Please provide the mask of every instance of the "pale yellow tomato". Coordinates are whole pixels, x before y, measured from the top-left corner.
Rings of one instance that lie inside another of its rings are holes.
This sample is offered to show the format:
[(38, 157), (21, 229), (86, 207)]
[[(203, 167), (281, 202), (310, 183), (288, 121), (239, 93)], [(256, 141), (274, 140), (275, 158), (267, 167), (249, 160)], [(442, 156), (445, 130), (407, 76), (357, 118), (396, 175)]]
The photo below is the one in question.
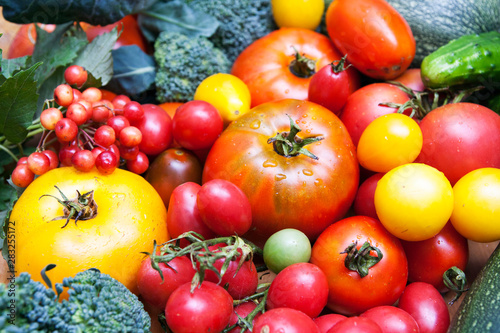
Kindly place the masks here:
[(410, 117), (406, 115), (398, 113), (392, 113), (381, 116), (370, 122), (361, 135), (357, 148), (357, 155), (359, 163), (365, 168), (377, 172), (386, 172), (398, 166), (413, 162), (419, 154), (422, 148), (423, 141), (422, 132), (417, 122)]
[(500, 240), (500, 169), (496, 168), (481, 168), (472, 171), (461, 177), (453, 187), (454, 195), (454, 208), (450, 220), (454, 227), (460, 234), (469, 239), (478, 242), (491, 242)]
[(378, 217), (387, 230), (400, 239), (411, 241), (419, 241), (428, 239), (438, 234), (448, 221), (452, 213), (453, 207), (453, 190), (451, 184), (442, 172), (428, 165), (419, 163), (409, 163), (397, 167), (384, 174), (377, 184), (374, 197), (375, 208)]
[(201, 82), (197, 88), (194, 95), (194, 100), (203, 100), (213, 105), (220, 113), (224, 121), (225, 126), (250, 110), (251, 100), (250, 92), (246, 84), (239, 78), (231, 74), (222, 73), (218, 73), (208, 77)]
[(303, 28), (313, 30), (318, 27), (325, 9), (325, 5), (324, 0), (271, 0), (273, 16), (276, 23), (279, 27)]

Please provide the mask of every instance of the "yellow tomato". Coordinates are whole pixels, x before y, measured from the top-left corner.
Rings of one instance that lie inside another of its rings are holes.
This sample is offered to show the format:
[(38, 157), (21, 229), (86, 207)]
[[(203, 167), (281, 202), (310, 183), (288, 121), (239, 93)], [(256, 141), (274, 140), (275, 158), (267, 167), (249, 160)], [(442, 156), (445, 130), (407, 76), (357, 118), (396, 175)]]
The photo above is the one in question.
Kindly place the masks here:
[(274, 20), (279, 27), (285, 27), (302, 28), (314, 30), (318, 27), (321, 21), (325, 8), (324, 0), (271, 0), (272, 9)]
[(419, 154), (422, 148), (423, 141), (422, 132), (416, 121), (406, 115), (398, 113), (392, 113), (381, 116), (370, 122), (361, 135), (357, 148), (357, 155), (359, 163), (365, 168), (377, 172), (386, 172), (398, 166), (413, 162)]
[(390, 170), (378, 181), (374, 197), (374, 202), (377, 215), (386, 229), (398, 238), (409, 241), (419, 241), (428, 239), (438, 234), (448, 221), (452, 213), (453, 207), (453, 190), (450, 183), (443, 173), (432, 167), (425, 164), (415, 163), (408, 163)]
[[(152, 252), (154, 239), (160, 244), (168, 240), (166, 221), (166, 209), (159, 195), (149, 183), (142, 177), (126, 170), (116, 169), (111, 175), (103, 175), (95, 169), (90, 172), (80, 172), (71, 166), (54, 169), (37, 178), (27, 187), (14, 206), (10, 218), (10, 224), (15, 230), (15, 263), (17, 273), (28, 272), (34, 280), (43, 281), (40, 274), (41, 270), (50, 263), (57, 266), (47, 274), (52, 283), (61, 283), (64, 277), (73, 276), (78, 272), (91, 268), (96, 268), (120, 281), (133, 292), (137, 294), (136, 276), (144, 256), (143, 251)], [(65, 227), (66, 219), (52, 220), (64, 215), (64, 208), (55, 198), (63, 199), (54, 185), (58, 187), (69, 200), (76, 198), (78, 190), (82, 195), (93, 190), (93, 197), (97, 206), (97, 211), (92, 218), (78, 221), (71, 219)]]
[(478, 242), (491, 242), (500, 240), (500, 169), (496, 168), (479, 168), (468, 173), (458, 180), (453, 187), (454, 195), (454, 209), (450, 220), (454, 227), (460, 234), (469, 239)]
[(194, 97), (195, 100), (203, 100), (213, 105), (220, 113), (226, 126), (231, 122), (249, 111), (251, 103), (251, 97), (250, 92), (246, 84), (241, 79), (231, 74), (220, 73), (209, 76), (200, 83), (195, 92)]

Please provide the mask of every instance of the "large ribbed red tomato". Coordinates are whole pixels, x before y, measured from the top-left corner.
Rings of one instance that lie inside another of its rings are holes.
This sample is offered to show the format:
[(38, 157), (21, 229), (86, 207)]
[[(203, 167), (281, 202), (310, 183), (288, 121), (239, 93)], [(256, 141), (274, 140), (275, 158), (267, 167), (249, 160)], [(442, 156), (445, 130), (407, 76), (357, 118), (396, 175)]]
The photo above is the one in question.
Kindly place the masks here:
[[(285, 228), (294, 228), (303, 231), (309, 238), (314, 239), (327, 227), (344, 216), (354, 199), (359, 181), (359, 169), (351, 138), (339, 118), (326, 108), (308, 101), (287, 99), (279, 101), (261, 104), (231, 123), (216, 141), (212, 147), (205, 163), (203, 174), (203, 182), (218, 178), (228, 180), (240, 187), (250, 200), (253, 218), (252, 227), (244, 236), (261, 244), (273, 233)], [(285, 156), (278, 143), (290, 134), (291, 122), (301, 130), (293, 142), (304, 140), (305, 144), (313, 137), (317, 137), (304, 147), (304, 154), (296, 154), (290, 146), (289, 156)], [(307, 152), (311, 152), (314, 156), (306, 156)], [(324, 139), (315, 142), (320, 136)]]

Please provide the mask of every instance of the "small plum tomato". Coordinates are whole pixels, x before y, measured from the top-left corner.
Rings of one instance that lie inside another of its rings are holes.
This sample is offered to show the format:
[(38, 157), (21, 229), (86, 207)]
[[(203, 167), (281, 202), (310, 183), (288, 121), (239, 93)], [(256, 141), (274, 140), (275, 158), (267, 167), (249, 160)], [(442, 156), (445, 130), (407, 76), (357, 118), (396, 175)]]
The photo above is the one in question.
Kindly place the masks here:
[(269, 310), (260, 315), (255, 321), (253, 329), (253, 332), (260, 333), (279, 333), (283, 332), (298, 333), (319, 333), (319, 328), (309, 316), (298, 310), (284, 307), (282, 308), (277, 308)]
[(382, 177), (385, 173), (377, 173), (370, 176), (361, 183), (356, 194), (353, 205), (353, 210), (356, 215), (361, 215), (368, 216), (373, 218), (378, 219), (374, 203), (374, 195), (378, 182)]
[(397, 307), (390, 305), (385, 305), (383, 306), (377, 306), (367, 310), (360, 315), (360, 317), (369, 318), (379, 325), (383, 332), (384, 333), (419, 333), (420, 331), (416, 320), (407, 312)]
[(329, 291), (327, 277), (319, 267), (310, 263), (298, 263), (288, 266), (277, 274), (272, 281), (268, 291), (268, 296), (266, 300), (266, 306), (267, 310), (283, 307), (292, 308), (303, 312), (312, 318), (317, 317), (325, 307), (327, 303)]
[(379, 325), (373, 320), (369, 318), (358, 316), (353, 316), (345, 319), (341, 321), (334, 325), (331, 329), (326, 332), (328, 333), (385, 333)]
[(197, 195), (197, 204), (200, 215), (204, 223), (219, 236), (243, 235), (250, 229), (252, 222), (252, 213), (250, 203), (245, 193), (238, 187), (229, 181), (222, 179), (213, 179), (203, 184)]
[(453, 207), (453, 189), (448, 180), (442, 172), (428, 165), (419, 163), (408, 163), (395, 168), (386, 173), (378, 182), (374, 197), (375, 209), (380, 220), (386, 229), (398, 238), (409, 241), (421, 241), (435, 236), (447, 223), (452, 213)]

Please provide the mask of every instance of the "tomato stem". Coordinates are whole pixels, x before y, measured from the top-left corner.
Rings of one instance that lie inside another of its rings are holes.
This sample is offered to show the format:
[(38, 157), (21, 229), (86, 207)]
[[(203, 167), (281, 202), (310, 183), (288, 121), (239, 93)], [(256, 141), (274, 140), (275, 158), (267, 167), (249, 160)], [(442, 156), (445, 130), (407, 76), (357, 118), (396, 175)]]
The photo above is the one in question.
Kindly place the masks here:
[(331, 63), (330, 65), (332, 69), (332, 72), (336, 74), (340, 73), (345, 70), (351, 66), (351, 64), (348, 64), (346, 67), (345, 64), (347, 55), (344, 55), (340, 60), (336, 60)]
[(294, 47), (295, 52), (295, 56), (294, 60), (290, 63), (289, 68), (292, 73), (298, 77), (303, 78), (308, 78), (312, 76), (315, 72), (316, 66), (316, 61), (312, 59), (308, 58), (304, 55), (299, 53)]
[(293, 120), (289, 115), (287, 115), (290, 121), (290, 132), (285, 132), (277, 133), (275, 137), (268, 139), (267, 143), (272, 143), (275, 151), (279, 154), (286, 157), (292, 157), (301, 154), (305, 155), (313, 159), (318, 160), (318, 157), (306, 149), (305, 150), (305, 146), (324, 139), (324, 137), (320, 136), (309, 137), (302, 139), (296, 135), (302, 130), (300, 128)]
[[(371, 246), (367, 240), (358, 250), (357, 247), (357, 241), (349, 245), (341, 254), (348, 253), (344, 261), (346, 268), (353, 271), (357, 271), (361, 277), (365, 277), (369, 273), (369, 269), (376, 264), (383, 258), (383, 254), (377, 247)], [(371, 255), (371, 251), (375, 251), (378, 255), (376, 256)]]
[(448, 304), (451, 305), (460, 297), (462, 293), (468, 290), (466, 287), (467, 283), (466, 275), (462, 270), (455, 266), (453, 266), (443, 273), (443, 281), (446, 287), (457, 294), (455, 296)]
[(75, 219), (75, 226), (78, 220), (86, 220), (94, 218), (97, 214), (97, 205), (93, 197), (93, 191), (85, 192), (87, 193), (81, 194), (77, 189), (77, 198), (70, 200), (66, 197), (64, 193), (56, 186), (54, 186), (59, 192), (62, 198), (62, 200), (52, 195), (46, 194), (40, 196), (39, 200), (43, 197), (48, 196), (56, 199), (60, 204), (64, 206), (64, 215), (56, 218), (52, 219), (52, 221), (62, 219), (66, 219), (66, 223), (60, 228), (66, 227), (71, 219)]

